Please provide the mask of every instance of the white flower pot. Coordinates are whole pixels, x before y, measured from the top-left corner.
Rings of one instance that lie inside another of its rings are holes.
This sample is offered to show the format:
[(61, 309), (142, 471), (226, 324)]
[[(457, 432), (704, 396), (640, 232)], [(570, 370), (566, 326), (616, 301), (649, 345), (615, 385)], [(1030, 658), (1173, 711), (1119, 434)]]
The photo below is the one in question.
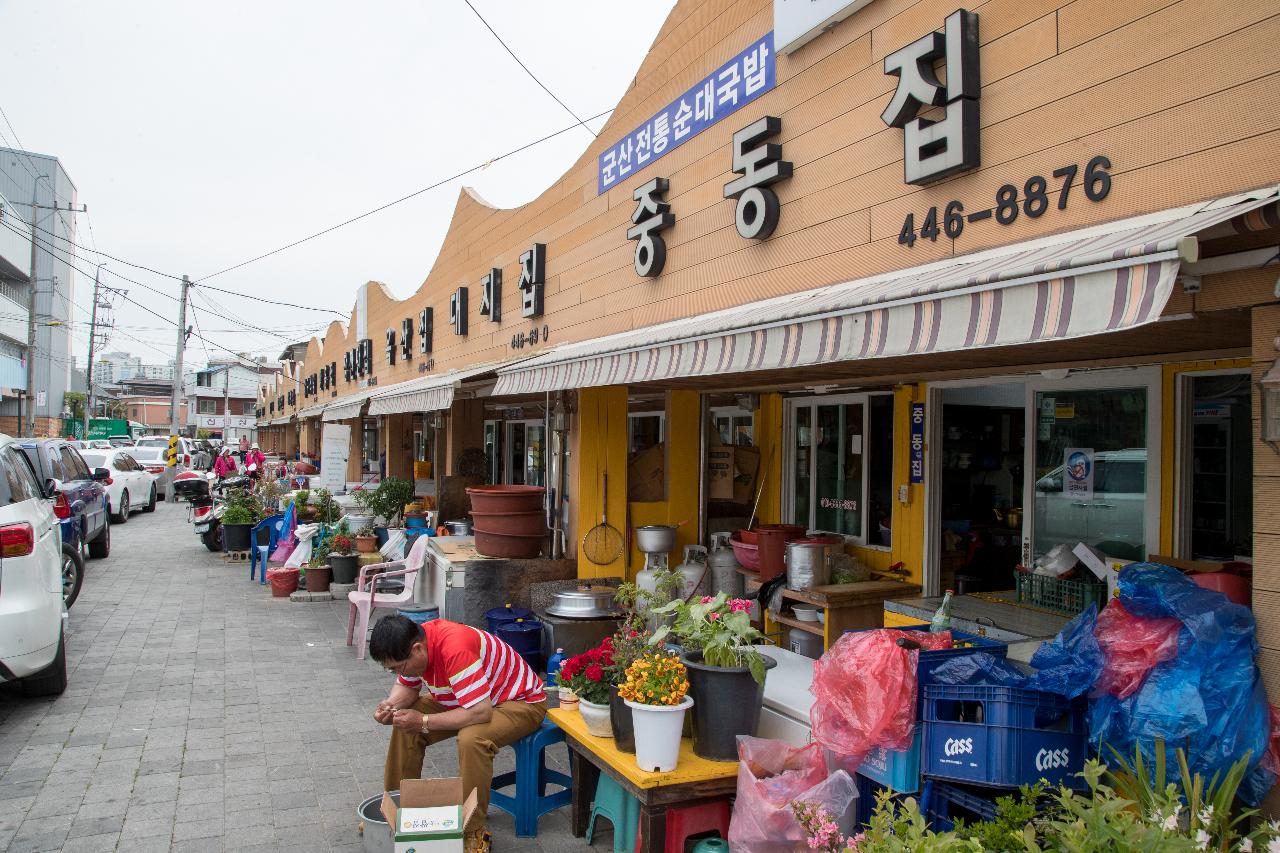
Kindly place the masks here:
[(693, 698), (686, 695), (679, 704), (672, 706), (648, 705), (626, 700), (626, 704), (632, 709), (637, 765), (646, 772), (669, 772), (674, 770), (678, 762), (685, 711), (693, 705)]
[(579, 712), (590, 734), (597, 737), (612, 737), (612, 731), (609, 705), (594, 703), (579, 697)]

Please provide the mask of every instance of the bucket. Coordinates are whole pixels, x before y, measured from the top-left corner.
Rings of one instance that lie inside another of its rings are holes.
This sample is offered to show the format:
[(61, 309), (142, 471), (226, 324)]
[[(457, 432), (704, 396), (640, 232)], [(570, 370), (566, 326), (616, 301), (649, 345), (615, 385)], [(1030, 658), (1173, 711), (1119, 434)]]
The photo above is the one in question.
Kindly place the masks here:
[[(390, 827), (381, 810), (383, 795), (379, 794), (364, 800), (357, 808), (357, 821), (363, 824), (362, 849), (367, 853), (390, 853), (393, 849), (393, 839)], [(399, 791), (388, 792), (398, 807), (399, 801)]]
[(281, 568), (268, 569), (267, 576), (272, 589), (272, 597), (287, 597), (298, 588), (300, 571), (296, 568)]
[(785, 570), (786, 531), (777, 529), (759, 529), (757, 533), (759, 560), (759, 580), (763, 582), (774, 578), (782, 574)]
[(474, 549), (482, 556), (494, 558), (523, 559), (535, 559), (541, 554), (542, 546), (547, 537), (545, 532), (535, 535), (514, 535), (489, 531), (475, 530)]
[[(548, 531), (545, 516), (541, 509), (533, 512), (509, 513), (489, 513), (472, 511), (470, 514), (476, 531), (524, 536), (543, 536)], [(468, 530), (466, 535), (470, 535), (472, 530)], [(447, 527), (453, 522), (446, 522)]]
[(498, 625), (495, 633), (497, 637), (505, 642), (523, 657), (527, 655), (535, 656), (541, 653), (543, 640), (543, 631), (542, 624), (539, 620), (531, 618), (519, 618)]
[(647, 705), (624, 700), (632, 712), (637, 767), (646, 772), (672, 772), (676, 767), (678, 762), (685, 715), (685, 711), (694, 705), (692, 697), (686, 695), (678, 705), (670, 706)]
[(797, 590), (826, 585), (830, 582), (830, 560), (835, 544), (828, 540), (815, 538), (796, 540), (786, 543), (786, 558), (787, 588)]
[(532, 611), (507, 604), (503, 607), (493, 608), (485, 612), (484, 616), (486, 620), (488, 633), (497, 635), (497, 628), (503, 624), (520, 619), (530, 619), (534, 615)]
[(421, 512), (423, 513), (409, 513), (405, 515), (405, 526), (409, 529), (428, 528), (429, 513)]
[(434, 606), (420, 605), (412, 605), (399, 609), (398, 613), (420, 625), (439, 619), (439, 608)]
[(483, 485), (467, 487), (466, 492), (470, 499), (473, 510), (483, 513), (517, 513), (541, 511), (544, 504), (545, 488), (540, 486), (514, 485)]
[(452, 536), (470, 536), (472, 533), (472, 525), (471, 521), (464, 519), (454, 520), (446, 521), (444, 525)]

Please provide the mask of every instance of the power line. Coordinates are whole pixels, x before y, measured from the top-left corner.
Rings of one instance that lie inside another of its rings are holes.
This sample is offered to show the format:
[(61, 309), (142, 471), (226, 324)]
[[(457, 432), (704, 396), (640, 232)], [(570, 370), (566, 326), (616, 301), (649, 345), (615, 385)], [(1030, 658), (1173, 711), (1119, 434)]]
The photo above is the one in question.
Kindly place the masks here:
[(196, 284), (202, 289), (279, 306), (337, 314), (345, 317), (347, 313), (335, 309), (321, 308), (268, 299), (266, 298), (224, 289), (202, 284)]
[[(571, 125), (492, 158), (484, 163), (471, 167), (404, 196), (312, 234), (213, 273), (201, 277), (195, 282), (199, 287), (205, 281), (256, 262), (307, 242), (395, 206), (472, 173), (485, 169), (491, 164), (515, 155), (574, 129), (578, 125)], [(586, 121), (591, 121), (609, 114), (613, 109), (609, 109), (590, 117)]]
[(585, 122), (544, 84), (539, 79), (514, 52), (474, 6), (470, 0), (463, 0), (466, 4), (486, 28), (519, 66), (523, 69), (528, 76), (567, 112), (585, 129), (595, 138), (598, 134), (587, 126)]

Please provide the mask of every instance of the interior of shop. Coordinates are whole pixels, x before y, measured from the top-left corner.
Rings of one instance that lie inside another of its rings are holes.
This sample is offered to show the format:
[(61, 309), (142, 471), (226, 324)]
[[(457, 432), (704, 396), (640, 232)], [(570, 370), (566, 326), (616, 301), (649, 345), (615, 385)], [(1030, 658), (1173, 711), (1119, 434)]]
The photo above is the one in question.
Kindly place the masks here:
[(1252, 553), (1252, 456), (1250, 379), (1248, 374), (1238, 372), (1189, 377), (1186, 398), (1189, 404), (1186, 449), (1191, 456), (1186, 468), (1189, 511), (1183, 513), (1183, 538), (1188, 556), (1196, 560), (1247, 561)]

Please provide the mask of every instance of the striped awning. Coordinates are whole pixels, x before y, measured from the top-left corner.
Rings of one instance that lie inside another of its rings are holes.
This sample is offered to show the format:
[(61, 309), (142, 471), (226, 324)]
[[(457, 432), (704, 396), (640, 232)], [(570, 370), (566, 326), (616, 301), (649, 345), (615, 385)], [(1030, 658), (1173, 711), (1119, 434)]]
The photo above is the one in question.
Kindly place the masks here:
[(1265, 189), (1026, 242), (883, 275), (851, 281), (564, 346), (499, 370), (495, 394), (527, 393), (788, 368), (827, 363), (1069, 339), (1137, 327), (1158, 319), (1171, 293), (1181, 262), (1196, 260), (1196, 233), (1278, 203), (1280, 185)]
[(370, 399), (369, 415), (383, 415), (448, 410), (452, 405), (455, 391), (463, 381), (481, 376), (505, 365), (515, 365), (514, 361), (489, 363), (461, 370), (454, 370), (446, 373), (426, 376), (396, 384), (378, 392)]
[(323, 403), (319, 404), (315, 404), (297, 411), (296, 415), (299, 420), (303, 420), (309, 418), (321, 415), (325, 407)]
[(324, 407), (322, 418), (323, 422), (337, 422), (360, 417), (365, 402), (374, 394), (377, 389), (370, 389), (335, 400)]

